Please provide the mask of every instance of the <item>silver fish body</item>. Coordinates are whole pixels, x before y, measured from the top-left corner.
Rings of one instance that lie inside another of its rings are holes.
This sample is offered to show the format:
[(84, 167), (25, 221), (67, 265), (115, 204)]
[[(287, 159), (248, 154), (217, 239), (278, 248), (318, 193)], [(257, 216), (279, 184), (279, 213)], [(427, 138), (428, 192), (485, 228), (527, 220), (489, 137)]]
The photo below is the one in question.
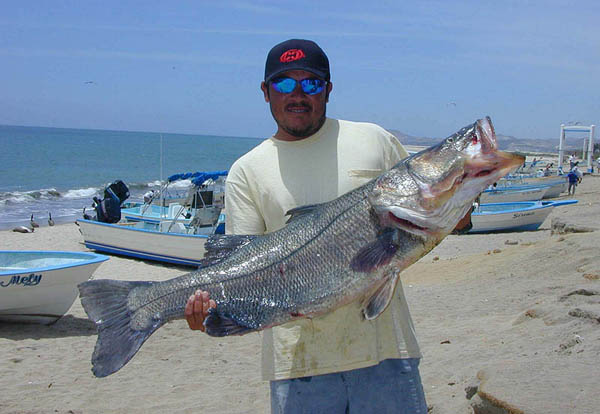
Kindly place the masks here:
[(207, 265), (194, 272), (163, 282), (131, 282), (108, 280), (86, 281), (79, 286), (81, 301), (90, 319), (96, 322), (99, 337), (92, 357), (93, 371), (96, 376), (110, 375), (126, 364), (150, 335), (167, 321), (184, 317), (186, 299), (198, 289), (206, 290), (217, 304), (205, 321), (206, 333), (216, 336), (243, 334), (281, 324), (296, 318), (321, 315), (353, 301), (362, 300), (364, 318), (374, 319), (385, 310), (391, 299), (401, 271), (427, 253), (452, 231), (460, 219), (468, 212), (474, 198), (489, 185), (524, 163), (523, 157), (498, 151), (491, 121), (484, 119), (462, 129), (436, 146), (407, 158), (378, 178), (330, 202), (291, 210), (289, 223), (281, 230), (254, 238), (226, 236), (220, 241), (215, 238), (211, 243), (232, 246), (231, 252), (218, 259), (207, 258)]

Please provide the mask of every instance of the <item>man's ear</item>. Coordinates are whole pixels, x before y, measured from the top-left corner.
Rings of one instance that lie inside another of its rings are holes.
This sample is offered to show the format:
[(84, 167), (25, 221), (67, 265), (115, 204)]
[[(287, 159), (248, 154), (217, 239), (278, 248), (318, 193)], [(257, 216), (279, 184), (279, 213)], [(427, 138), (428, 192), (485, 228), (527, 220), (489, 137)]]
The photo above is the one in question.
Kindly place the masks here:
[(261, 81), (261, 90), (263, 91), (265, 102), (269, 102), (270, 101), (269, 88), (267, 84), (263, 81), (262, 83)]
[(329, 100), (329, 94), (331, 93), (333, 86), (334, 85), (330, 82), (327, 82), (326, 91), (326, 101), (328, 104)]

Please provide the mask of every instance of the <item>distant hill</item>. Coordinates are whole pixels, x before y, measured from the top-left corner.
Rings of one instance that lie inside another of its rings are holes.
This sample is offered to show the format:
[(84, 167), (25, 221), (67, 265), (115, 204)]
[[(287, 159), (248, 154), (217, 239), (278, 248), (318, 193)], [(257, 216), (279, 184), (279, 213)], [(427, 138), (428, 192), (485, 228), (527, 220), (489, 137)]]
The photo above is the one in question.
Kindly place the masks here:
[[(526, 139), (497, 134), (498, 145), (501, 150), (525, 152), (558, 153), (558, 137), (556, 140), (542, 139)], [(426, 146), (430, 146), (438, 143), (444, 138), (417, 137), (409, 135), (397, 130), (388, 130), (393, 134), (405, 145)], [(566, 151), (581, 151), (583, 144), (583, 138), (566, 138)]]

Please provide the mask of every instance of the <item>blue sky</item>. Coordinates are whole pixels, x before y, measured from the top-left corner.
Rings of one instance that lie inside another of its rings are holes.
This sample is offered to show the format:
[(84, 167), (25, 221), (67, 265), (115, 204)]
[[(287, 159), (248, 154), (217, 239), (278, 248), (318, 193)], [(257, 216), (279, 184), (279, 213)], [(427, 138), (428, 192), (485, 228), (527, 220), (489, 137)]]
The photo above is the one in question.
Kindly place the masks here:
[(333, 89), (328, 108), (329, 117), (372, 122), (416, 136), (444, 137), (480, 117), (490, 115), (499, 133), (524, 138), (558, 138), (561, 123), (578, 122), (585, 125), (600, 124), (600, 3), (596, 1), (309, 1), (299, 2), (271, 1), (47, 1), (3, 1), (0, 25), (0, 124), (167, 132), (258, 137), (270, 136), (276, 129), (259, 87), (268, 50), (275, 44), (289, 38), (308, 38), (318, 42), (330, 57)]

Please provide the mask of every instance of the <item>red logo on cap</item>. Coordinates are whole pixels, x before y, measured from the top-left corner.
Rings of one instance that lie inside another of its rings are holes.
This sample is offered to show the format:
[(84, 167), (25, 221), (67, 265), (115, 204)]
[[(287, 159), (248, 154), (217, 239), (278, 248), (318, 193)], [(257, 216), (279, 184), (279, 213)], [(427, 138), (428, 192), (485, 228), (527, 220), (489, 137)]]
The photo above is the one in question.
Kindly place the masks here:
[(285, 63), (287, 63), (301, 59), (305, 57), (306, 57), (303, 51), (299, 49), (290, 49), (283, 53), (280, 57), (280, 62)]

